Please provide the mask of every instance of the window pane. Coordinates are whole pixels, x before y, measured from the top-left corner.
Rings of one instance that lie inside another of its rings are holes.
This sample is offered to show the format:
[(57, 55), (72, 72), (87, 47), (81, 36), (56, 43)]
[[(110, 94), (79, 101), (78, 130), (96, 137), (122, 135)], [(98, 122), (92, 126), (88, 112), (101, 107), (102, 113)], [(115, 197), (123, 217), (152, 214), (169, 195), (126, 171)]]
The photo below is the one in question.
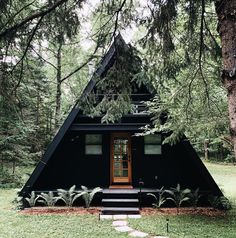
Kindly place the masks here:
[(120, 163), (119, 162), (115, 162), (114, 165), (115, 168), (120, 168)]
[(115, 153), (119, 153), (120, 151), (120, 145), (119, 144), (115, 144), (114, 151)]
[(123, 172), (122, 176), (124, 177), (128, 177), (128, 170), (123, 170)]
[(102, 144), (102, 135), (98, 134), (86, 134), (85, 139), (85, 143), (88, 144)]
[(85, 154), (90, 155), (101, 155), (102, 153), (102, 146), (100, 145), (86, 145), (85, 148)]
[(114, 172), (114, 176), (117, 177), (121, 177), (121, 171), (120, 170), (116, 170), (115, 168)]
[(154, 135), (150, 135), (144, 136), (144, 140), (145, 144), (161, 144), (161, 136), (160, 134), (156, 134)]
[(128, 168), (128, 162), (122, 162), (122, 167), (124, 168)]
[(147, 155), (157, 155), (162, 153), (161, 150), (161, 145), (145, 145), (144, 149), (144, 153)]

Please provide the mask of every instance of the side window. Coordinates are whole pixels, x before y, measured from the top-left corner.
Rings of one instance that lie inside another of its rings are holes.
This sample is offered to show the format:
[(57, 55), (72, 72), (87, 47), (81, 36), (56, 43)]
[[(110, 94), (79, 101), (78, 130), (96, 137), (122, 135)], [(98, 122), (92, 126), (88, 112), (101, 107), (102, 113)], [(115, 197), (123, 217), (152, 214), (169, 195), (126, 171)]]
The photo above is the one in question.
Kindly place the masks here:
[(100, 134), (86, 134), (85, 137), (85, 154), (88, 155), (102, 155), (102, 135)]
[(150, 135), (144, 136), (144, 154), (147, 155), (158, 155), (162, 154), (161, 139), (161, 135), (159, 134), (153, 134), (155, 135)]

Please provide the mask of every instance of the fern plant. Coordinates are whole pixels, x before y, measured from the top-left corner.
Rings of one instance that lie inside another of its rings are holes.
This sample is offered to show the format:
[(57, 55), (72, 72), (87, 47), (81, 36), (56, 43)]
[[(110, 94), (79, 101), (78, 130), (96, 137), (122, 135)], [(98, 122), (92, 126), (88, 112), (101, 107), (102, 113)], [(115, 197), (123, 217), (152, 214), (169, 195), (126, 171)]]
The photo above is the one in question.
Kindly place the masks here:
[(169, 190), (164, 191), (170, 195), (172, 196), (170, 197), (168, 197), (167, 200), (170, 200), (174, 202), (177, 208), (177, 213), (179, 213), (179, 209), (182, 203), (186, 201), (190, 200), (190, 196), (191, 190), (187, 188), (185, 189), (181, 189), (180, 184), (177, 184), (176, 188), (172, 188)]
[(59, 197), (55, 197), (52, 191), (47, 192), (49, 193), (43, 193), (43, 192), (37, 197), (41, 199), (38, 200), (38, 202), (45, 204), (47, 206), (55, 206), (56, 202), (61, 198)]
[(83, 190), (81, 194), (82, 194), (82, 197), (85, 203), (85, 207), (88, 208), (89, 208), (94, 197), (96, 193), (100, 192), (101, 191), (103, 190), (99, 187), (94, 188), (90, 193), (88, 189), (86, 186), (81, 186), (82, 190)]
[(35, 191), (32, 191), (29, 197), (26, 197), (25, 199), (28, 203), (30, 207), (34, 207), (35, 206), (37, 201), (39, 197), (40, 196), (36, 196)]
[(151, 193), (149, 193), (146, 195), (151, 196), (155, 199), (155, 203), (152, 203), (153, 207), (158, 208), (159, 208), (165, 203), (167, 199), (164, 197), (164, 193), (165, 193), (164, 187), (162, 187), (159, 192), (158, 194), (158, 198), (155, 194)]
[(59, 196), (58, 201), (59, 199), (61, 200), (66, 204), (64, 205), (71, 207), (75, 201), (77, 199), (84, 194), (82, 193), (84, 192), (78, 193), (75, 191), (76, 187), (76, 185), (73, 185), (69, 190), (59, 189), (57, 189), (58, 195)]

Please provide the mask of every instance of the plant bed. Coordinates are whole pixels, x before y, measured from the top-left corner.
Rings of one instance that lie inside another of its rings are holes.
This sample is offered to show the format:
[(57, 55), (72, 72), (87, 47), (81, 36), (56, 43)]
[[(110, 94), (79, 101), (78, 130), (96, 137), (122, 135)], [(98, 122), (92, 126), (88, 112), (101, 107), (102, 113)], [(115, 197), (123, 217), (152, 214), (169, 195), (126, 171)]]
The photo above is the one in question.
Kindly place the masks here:
[(162, 208), (158, 209), (154, 208), (142, 208), (141, 213), (141, 215), (145, 216), (152, 215), (200, 215), (213, 217), (216, 216), (225, 216), (227, 212), (210, 207), (199, 207), (195, 208), (191, 207), (180, 207), (178, 213), (177, 212), (177, 208)]
[(34, 207), (32, 208), (27, 208), (23, 210), (19, 211), (19, 213), (28, 215), (32, 215), (49, 214), (73, 214), (80, 215), (95, 214), (99, 214), (102, 208), (98, 207), (85, 208), (81, 207)]

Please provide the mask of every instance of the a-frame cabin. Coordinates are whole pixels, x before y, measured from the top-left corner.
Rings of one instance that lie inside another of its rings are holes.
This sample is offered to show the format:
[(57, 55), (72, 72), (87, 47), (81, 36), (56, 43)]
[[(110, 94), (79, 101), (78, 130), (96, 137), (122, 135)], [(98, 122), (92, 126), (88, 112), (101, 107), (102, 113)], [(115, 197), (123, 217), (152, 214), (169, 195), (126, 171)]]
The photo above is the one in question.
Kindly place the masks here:
[[(83, 114), (78, 105), (75, 105), (48, 148), (32, 174), (20, 193), (22, 196), (26, 196), (32, 191), (54, 191), (59, 188), (63, 188), (67, 189), (75, 184), (79, 189), (82, 184), (90, 188), (99, 186), (104, 189), (104, 193), (119, 188), (123, 188), (132, 190), (139, 188), (139, 180), (143, 181), (143, 191), (153, 191), (163, 186), (166, 188), (175, 187), (179, 184), (183, 187), (191, 189), (199, 188), (200, 192), (218, 196), (222, 195), (220, 190), (188, 140), (184, 138), (174, 145), (164, 144), (162, 146), (163, 135), (159, 134), (146, 136), (133, 136), (138, 132), (142, 131), (141, 127), (151, 123), (151, 116), (143, 111), (143, 106), (142, 102), (150, 99), (152, 95), (146, 87), (142, 85), (136, 91), (131, 93), (131, 98), (136, 108), (134, 112), (122, 116), (119, 122), (106, 124), (101, 122), (101, 117), (96, 117), (92, 118), (87, 115)], [(124, 41), (122, 37), (118, 35), (109, 50), (100, 63), (98, 68), (86, 87), (79, 101), (83, 101), (96, 87), (97, 79), (102, 78), (109, 70), (116, 60), (117, 55), (117, 51), (120, 47), (129, 50), (129, 47)]]

